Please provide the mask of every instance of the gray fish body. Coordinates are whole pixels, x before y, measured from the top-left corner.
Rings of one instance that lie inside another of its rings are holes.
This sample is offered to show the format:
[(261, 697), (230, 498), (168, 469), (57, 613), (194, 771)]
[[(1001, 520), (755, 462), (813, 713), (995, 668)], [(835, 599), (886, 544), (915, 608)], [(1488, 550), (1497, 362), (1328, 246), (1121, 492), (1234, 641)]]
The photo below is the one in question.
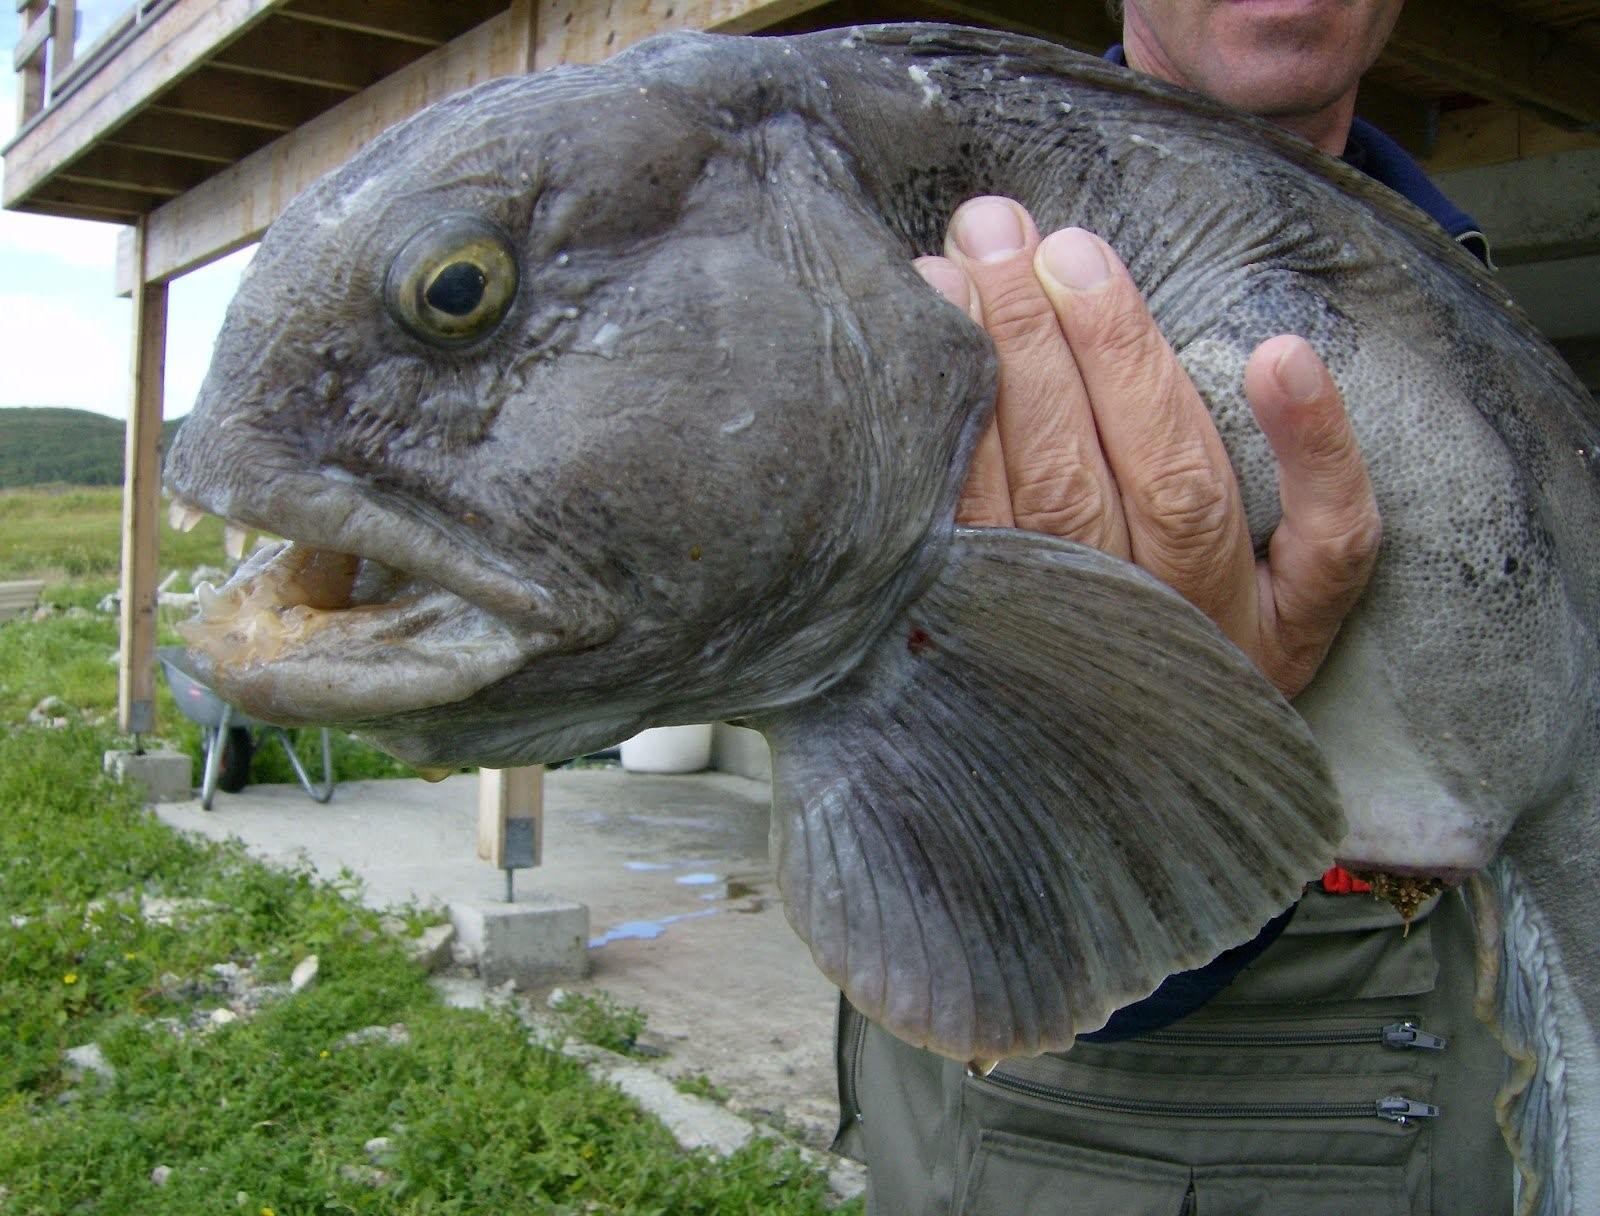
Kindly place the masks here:
[[(185, 499), (300, 542), (254, 560), (194, 636), (198, 663), (226, 693), (266, 718), (351, 723), (415, 762), (519, 763), (563, 758), (663, 722), (742, 717), (766, 730), (776, 752), (774, 839), (789, 915), (828, 975), (897, 1034), (961, 1058), (1058, 1048), (1168, 975), (1248, 936), (1327, 860), (1456, 878), (1489, 866), (1485, 892), (1485, 1015), (1534, 1066), (1505, 1119), (1538, 1211), (1600, 1207), (1595, 907), (1600, 751), (1600, 419), (1590, 398), (1477, 264), (1396, 197), (1278, 131), (1104, 64), (1026, 39), (933, 27), (891, 27), (776, 41), (665, 36), (605, 64), (489, 83), (402, 123), (296, 202), (268, 235), (230, 313), (201, 402), (168, 461), (168, 480)], [(993, 390), (988, 342), (914, 276), (909, 258), (936, 249), (953, 206), (980, 191), (1018, 197), (1046, 229), (1079, 223), (1117, 248), (1212, 411), (1238, 472), (1254, 538), (1263, 545), (1278, 517), (1274, 464), (1241, 393), (1244, 359), (1265, 337), (1295, 331), (1317, 348), (1343, 392), (1380, 500), (1386, 539), (1376, 576), (1317, 680), (1290, 712), (1196, 614), (1112, 559), (1043, 539), (952, 530), (949, 516)], [(504, 314), (461, 339), (441, 268), (477, 223), (517, 269)], [(310, 604), (309, 549), (367, 558), (331, 612)]]

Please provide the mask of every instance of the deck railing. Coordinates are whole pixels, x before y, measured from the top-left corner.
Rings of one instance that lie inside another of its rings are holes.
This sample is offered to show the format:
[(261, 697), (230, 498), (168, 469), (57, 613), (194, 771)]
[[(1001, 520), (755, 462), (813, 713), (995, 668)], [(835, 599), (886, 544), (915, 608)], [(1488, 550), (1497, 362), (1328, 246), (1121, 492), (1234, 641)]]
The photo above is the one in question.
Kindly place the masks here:
[(13, 0), (21, 17), (20, 30), (13, 54), (13, 66), (18, 76), (18, 128), (22, 127), (89, 74), (172, 0)]

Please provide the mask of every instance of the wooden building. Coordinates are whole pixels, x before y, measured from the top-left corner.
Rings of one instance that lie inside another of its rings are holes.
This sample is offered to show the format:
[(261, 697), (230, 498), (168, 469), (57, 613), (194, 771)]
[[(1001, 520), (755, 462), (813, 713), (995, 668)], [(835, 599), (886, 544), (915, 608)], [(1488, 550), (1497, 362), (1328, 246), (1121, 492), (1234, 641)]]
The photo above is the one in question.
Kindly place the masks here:
[[(175, 277), (255, 240), (297, 192), (384, 129), (434, 100), (495, 75), (603, 58), (652, 32), (688, 27), (730, 32), (797, 31), (866, 21), (928, 19), (1001, 26), (1098, 51), (1117, 33), (1097, 0), (504, 0), (13, 0), (22, 20), (13, 58), (20, 82), (20, 129), (5, 151), (4, 207), (128, 224), (117, 271), (120, 290), (133, 296), (132, 403), (128, 428), (123, 587), (122, 726), (133, 733), (153, 730), (154, 647), (159, 494), (157, 440), (161, 416), (167, 285)], [(1479, 192), (1463, 201), (1484, 221), (1505, 265), (1579, 267), (1588, 292), (1568, 348), (1582, 371), (1599, 350), (1600, 313), (1589, 263), (1600, 247), (1600, 0), (1408, 0), (1395, 35), (1363, 90), (1361, 109), (1439, 171)], [(1497, 231), (1484, 206), (1509, 216)]]

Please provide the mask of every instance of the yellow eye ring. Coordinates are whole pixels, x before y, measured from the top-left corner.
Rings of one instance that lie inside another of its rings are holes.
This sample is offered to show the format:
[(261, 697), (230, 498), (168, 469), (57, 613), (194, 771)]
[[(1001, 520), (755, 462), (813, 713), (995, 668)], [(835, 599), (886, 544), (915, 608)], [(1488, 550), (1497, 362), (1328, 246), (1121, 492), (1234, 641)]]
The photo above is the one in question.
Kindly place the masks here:
[(497, 229), (474, 215), (452, 214), (429, 223), (409, 239), (389, 267), (384, 286), (385, 303), (392, 317), (412, 335), (435, 346), (465, 346), (484, 338), (502, 321), (516, 294), (519, 277), (517, 263), (509, 242)]

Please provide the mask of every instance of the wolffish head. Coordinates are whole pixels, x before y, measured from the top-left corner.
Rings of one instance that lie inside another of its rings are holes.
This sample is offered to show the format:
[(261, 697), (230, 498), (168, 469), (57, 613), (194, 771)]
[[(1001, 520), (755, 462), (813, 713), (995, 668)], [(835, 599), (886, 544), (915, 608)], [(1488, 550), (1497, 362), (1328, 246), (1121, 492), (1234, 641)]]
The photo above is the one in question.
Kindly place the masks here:
[(989, 385), (988, 355), (974, 329), (926, 290), (856, 184), (848, 155), (815, 102), (828, 94), (776, 53), (745, 41), (676, 35), (603, 66), (494, 81), (432, 107), (386, 134), (301, 197), (269, 231), (228, 314), (200, 399), (166, 463), (168, 485), (184, 502), (289, 539), (257, 554), (222, 591), (204, 594), (188, 636), (201, 671), (226, 697), (269, 720), (355, 724), (415, 762), (508, 763), (556, 758), (616, 740), (642, 724), (745, 713), (797, 698), (837, 677), (923, 573), (930, 534), (948, 514)]

